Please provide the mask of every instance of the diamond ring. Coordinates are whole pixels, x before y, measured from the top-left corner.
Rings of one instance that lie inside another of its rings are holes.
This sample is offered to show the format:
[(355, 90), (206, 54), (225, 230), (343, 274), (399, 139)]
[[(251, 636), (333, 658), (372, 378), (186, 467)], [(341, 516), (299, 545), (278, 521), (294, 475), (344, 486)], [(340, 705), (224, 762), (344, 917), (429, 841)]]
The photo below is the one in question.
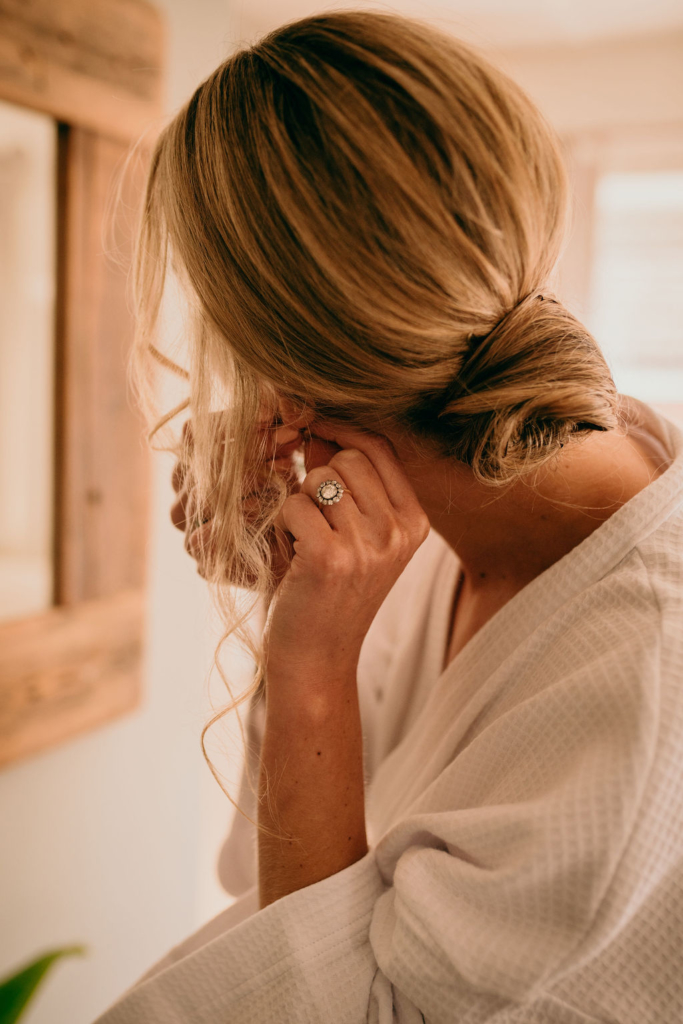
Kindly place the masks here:
[(329, 505), (339, 502), (343, 494), (345, 489), (339, 481), (331, 479), (322, 482), (317, 489), (316, 494), (318, 502), (322, 505)]

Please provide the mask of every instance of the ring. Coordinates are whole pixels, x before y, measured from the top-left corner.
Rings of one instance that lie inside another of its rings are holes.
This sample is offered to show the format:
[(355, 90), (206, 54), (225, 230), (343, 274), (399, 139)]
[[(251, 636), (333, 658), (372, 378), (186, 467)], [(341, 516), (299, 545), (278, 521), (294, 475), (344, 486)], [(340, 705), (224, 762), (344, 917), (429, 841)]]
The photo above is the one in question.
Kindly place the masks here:
[(343, 494), (345, 489), (339, 481), (331, 479), (322, 482), (317, 489), (316, 494), (318, 502), (322, 505), (329, 505), (339, 502)]

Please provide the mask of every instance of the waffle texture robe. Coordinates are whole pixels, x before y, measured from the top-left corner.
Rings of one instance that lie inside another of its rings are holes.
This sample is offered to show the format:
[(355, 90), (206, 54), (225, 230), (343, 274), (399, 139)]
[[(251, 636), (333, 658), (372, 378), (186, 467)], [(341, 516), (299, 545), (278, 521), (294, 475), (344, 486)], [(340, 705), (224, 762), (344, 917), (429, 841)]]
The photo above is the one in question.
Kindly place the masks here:
[[(238, 901), (166, 956), (99, 1018), (99, 1024), (590, 1024), (676, 1024), (683, 1016), (683, 433), (644, 404), (631, 400), (632, 429), (659, 445), (669, 467), (576, 547), (520, 591), (472, 638), (443, 672), (450, 608), (459, 572), (458, 557), (433, 531), (390, 592), (366, 637), (359, 667), (369, 853), (350, 867), (258, 910), (255, 831), (239, 814), (220, 857), (220, 879)], [(248, 716), (249, 751), (239, 804), (253, 817), (257, 814), (246, 776), (256, 784), (264, 702), (255, 701)]]

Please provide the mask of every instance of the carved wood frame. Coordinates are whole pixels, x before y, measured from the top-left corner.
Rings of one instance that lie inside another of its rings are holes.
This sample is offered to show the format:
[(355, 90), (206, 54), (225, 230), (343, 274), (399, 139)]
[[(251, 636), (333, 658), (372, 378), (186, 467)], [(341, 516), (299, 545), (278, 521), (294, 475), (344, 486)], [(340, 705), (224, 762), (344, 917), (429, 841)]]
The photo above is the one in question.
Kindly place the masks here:
[[(54, 116), (58, 125), (58, 223), (55, 404), (54, 606), (44, 613), (0, 624), (0, 766), (41, 750), (135, 708), (140, 703), (144, 629), (146, 540), (149, 500), (149, 461), (142, 422), (127, 387), (126, 359), (133, 328), (127, 297), (125, 272), (104, 252), (103, 227), (113, 199), (112, 190), (130, 147), (146, 129), (151, 137), (160, 123), (164, 35), (161, 14), (145, 0), (0, 0), (0, 98)], [(137, 182), (128, 175), (129, 189)]]

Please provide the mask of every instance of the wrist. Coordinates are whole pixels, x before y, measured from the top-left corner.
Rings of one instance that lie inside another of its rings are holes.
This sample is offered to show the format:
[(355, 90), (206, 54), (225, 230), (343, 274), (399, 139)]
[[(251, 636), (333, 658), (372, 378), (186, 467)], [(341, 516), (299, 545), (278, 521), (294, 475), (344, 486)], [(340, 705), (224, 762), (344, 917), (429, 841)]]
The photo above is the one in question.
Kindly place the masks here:
[(356, 677), (360, 653), (360, 645), (330, 645), (318, 644), (314, 647), (310, 644), (302, 645), (288, 644), (285, 648), (282, 644), (272, 645), (267, 642), (265, 653), (265, 677), (274, 686), (314, 688), (320, 687), (325, 689), (327, 680), (333, 684)]
[(280, 719), (284, 716), (290, 719), (304, 717), (315, 719), (338, 715), (340, 707), (357, 702), (357, 660), (344, 665), (327, 661), (289, 663), (285, 666), (267, 666), (266, 671), (265, 697), (266, 723), (275, 716)]

